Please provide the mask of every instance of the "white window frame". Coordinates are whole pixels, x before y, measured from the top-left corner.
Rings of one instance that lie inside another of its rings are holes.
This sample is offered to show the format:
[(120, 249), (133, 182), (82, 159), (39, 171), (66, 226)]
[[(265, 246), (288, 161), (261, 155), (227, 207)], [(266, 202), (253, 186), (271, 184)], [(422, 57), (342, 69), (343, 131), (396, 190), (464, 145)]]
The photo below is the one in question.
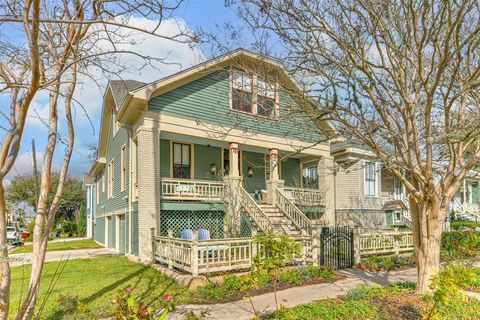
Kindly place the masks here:
[(107, 185), (107, 189), (108, 193), (107, 197), (110, 198), (112, 198), (114, 193), (114, 159), (112, 159), (109, 163), (107, 169), (108, 178)]
[(126, 178), (127, 174), (126, 157), (126, 152), (127, 152), (126, 148), (126, 144), (123, 144), (121, 148), (121, 190), (122, 192), (126, 190)]
[[(364, 160), (363, 163), (363, 170), (364, 174), (363, 176), (364, 192), (364, 196), (370, 198), (374, 198), (378, 197), (379, 182), (378, 171), (379, 173), (378, 166), (377, 162)], [(368, 188), (367, 184), (373, 180), (369, 180), (367, 181), (367, 167), (372, 164), (374, 165), (374, 175), (375, 179), (373, 181), (374, 183), (374, 192), (373, 194), (367, 193)]]

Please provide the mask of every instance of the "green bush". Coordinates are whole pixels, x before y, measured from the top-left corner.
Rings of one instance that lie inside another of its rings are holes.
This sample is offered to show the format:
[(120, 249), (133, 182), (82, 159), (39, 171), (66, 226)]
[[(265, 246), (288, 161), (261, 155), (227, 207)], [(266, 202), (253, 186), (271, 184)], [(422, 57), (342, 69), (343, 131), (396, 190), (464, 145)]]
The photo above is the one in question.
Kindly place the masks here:
[(455, 230), (458, 230), (463, 227), (474, 229), (477, 227), (480, 227), (480, 222), (468, 221), (451, 221), (450, 223), (450, 227)]
[(76, 222), (71, 221), (65, 221), (62, 226), (62, 232), (69, 235), (76, 235), (78, 231)]
[(412, 266), (413, 262), (411, 257), (399, 256), (371, 256), (361, 260), (360, 268), (365, 269), (372, 271), (387, 271), (399, 269), (408, 266)]
[[(221, 301), (227, 299), (240, 298), (240, 291), (246, 290), (252, 293), (256, 291), (269, 290), (273, 285), (274, 279), (266, 272), (259, 272), (255, 274), (254, 284), (250, 285), (246, 288), (244, 287), (247, 280), (253, 276), (249, 274), (242, 276), (226, 275), (222, 284), (216, 284), (212, 283), (198, 288), (197, 292), (201, 298), (208, 300)], [(331, 281), (335, 279), (335, 274), (333, 268), (325, 266), (318, 266), (308, 265), (286, 270), (280, 270), (277, 282), (279, 286), (286, 285), (299, 285), (303, 282), (313, 279), (319, 279), (323, 281)]]
[(447, 260), (460, 259), (464, 259), (473, 257), (480, 252), (480, 233), (476, 232), (466, 231), (453, 231), (449, 232), (445, 232), (442, 234), (441, 247), (441, 253), (442, 259)]

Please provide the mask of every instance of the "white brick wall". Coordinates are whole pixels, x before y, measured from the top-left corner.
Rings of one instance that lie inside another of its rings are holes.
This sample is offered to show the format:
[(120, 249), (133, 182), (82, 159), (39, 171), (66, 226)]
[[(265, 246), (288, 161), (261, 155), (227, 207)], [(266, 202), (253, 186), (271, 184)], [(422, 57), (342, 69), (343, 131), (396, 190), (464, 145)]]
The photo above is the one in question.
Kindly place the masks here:
[(138, 200), (139, 210), (138, 216), (139, 248), (139, 258), (143, 261), (152, 261), (152, 249), (151, 228), (158, 229), (158, 224), (160, 212), (160, 162), (159, 158), (160, 136), (160, 131), (156, 128), (141, 127), (137, 136), (138, 140), (138, 191), (139, 196)]

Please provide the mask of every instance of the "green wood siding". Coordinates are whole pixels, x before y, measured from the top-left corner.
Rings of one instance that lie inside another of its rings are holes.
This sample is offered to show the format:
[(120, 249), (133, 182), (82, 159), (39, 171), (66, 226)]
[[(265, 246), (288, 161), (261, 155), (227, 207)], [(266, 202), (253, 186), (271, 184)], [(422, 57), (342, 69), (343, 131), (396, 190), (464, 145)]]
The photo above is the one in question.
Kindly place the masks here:
[(281, 173), (281, 179), (285, 181), (285, 186), (292, 187), (299, 187), (301, 186), (300, 179), (300, 163), (298, 159), (293, 158), (290, 158), (283, 160), (280, 167)]
[(170, 177), (170, 140), (161, 139), (160, 142), (160, 173), (161, 177)]
[(194, 178), (201, 180), (218, 180), (218, 176), (210, 173), (212, 163), (216, 165), (217, 171), (217, 175), (221, 169), (221, 154), (222, 148), (216, 147), (194, 144)]
[(280, 90), (279, 97), (279, 119), (268, 119), (249, 114), (237, 112), (230, 109), (230, 100), (229, 71), (216, 71), (201, 78), (149, 100), (148, 109), (168, 115), (233, 128), (241, 129), (251, 134), (260, 133), (281, 137), (293, 138), (305, 141), (326, 143), (325, 136), (316, 129), (305, 113), (300, 112), (298, 105), (290, 95)]
[(96, 220), (95, 226), (94, 239), (100, 243), (105, 244), (105, 218), (103, 217), (97, 217)]
[[(250, 193), (254, 193), (255, 190), (259, 190), (266, 189), (265, 180), (265, 155), (261, 153), (257, 153), (245, 151), (242, 151), (242, 174), (243, 176), (245, 189)], [(247, 173), (249, 167), (253, 168), (253, 176), (249, 177)]]

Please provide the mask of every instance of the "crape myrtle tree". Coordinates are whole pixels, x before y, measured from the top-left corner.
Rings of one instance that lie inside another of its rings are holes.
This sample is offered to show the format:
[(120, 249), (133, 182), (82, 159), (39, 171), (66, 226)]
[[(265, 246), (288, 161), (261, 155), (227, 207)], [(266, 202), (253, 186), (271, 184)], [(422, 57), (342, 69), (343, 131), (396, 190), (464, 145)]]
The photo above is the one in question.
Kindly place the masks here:
[[(5, 178), (14, 164), (21, 146), (24, 129), (30, 119), (27, 115), (32, 104), (41, 92), (47, 98), (48, 114), (42, 121), (48, 132), (41, 168), (39, 194), (33, 234), (33, 251), (32, 266), (28, 288), (23, 291), (21, 304), (16, 312), (16, 319), (41, 318), (41, 310), (35, 310), (49, 234), (55, 221), (55, 216), (61, 204), (70, 161), (73, 150), (75, 137), (73, 121), (75, 108), (81, 110), (82, 106), (78, 101), (75, 94), (79, 81), (97, 82), (104, 77), (113, 77), (124, 71), (128, 71), (127, 59), (121, 59), (125, 56), (135, 56), (145, 64), (153, 66), (168, 63), (167, 57), (149, 56), (133, 46), (139, 35), (149, 36), (155, 39), (193, 44), (198, 37), (178, 23), (178, 31), (162, 33), (162, 26), (167, 21), (175, 21), (173, 14), (182, 1), (164, 1), (158, 0), (132, 1), (120, 0), (116, 1), (78, 0), (53, 1), (43, 0), (8, 0), (0, 3), (0, 93), (9, 103), (1, 108), (0, 177), (0, 319), (8, 319), (10, 307), (10, 269), (6, 241), (6, 205), (4, 184)], [(52, 160), (57, 146), (62, 146), (63, 160), (58, 171), (58, 180), (53, 188)], [(153, 23), (142, 23), (147, 20)]]
[(428, 292), (431, 276), (440, 269), (440, 243), (443, 226), (451, 199), (468, 173), (478, 165), (480, 158), (479, 128), (480, 38), (479, 3), (474, 0), (440, 1), (404, 0), (393, 1), (347, 0), (268, 0), (246, 0), (233, 3), (241, 16), (255, 29), (274, 36), (281, 44), (280, 55), (286, 66), (296, 77), (303, 91), (302, 96), (312, 98), (314, 103), (305, 102), (300, 105), (316, 123), (331, 119), (343, 137), (359, 141), (368, 147), (383, 164), (384, 169), (401, 181), (408, 192), (417, 262), (418, 281), (417, 292)]

